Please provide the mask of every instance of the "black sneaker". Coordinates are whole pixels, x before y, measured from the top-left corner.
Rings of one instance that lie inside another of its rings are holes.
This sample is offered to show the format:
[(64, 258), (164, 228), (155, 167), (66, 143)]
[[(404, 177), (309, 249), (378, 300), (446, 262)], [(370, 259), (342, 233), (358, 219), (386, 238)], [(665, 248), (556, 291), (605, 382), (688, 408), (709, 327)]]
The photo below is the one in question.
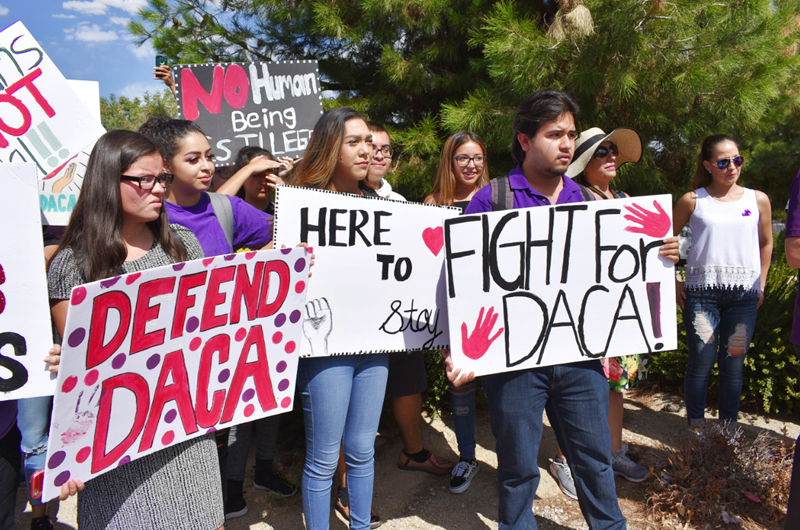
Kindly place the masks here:
[(450, 491), (457, 494), (466, 491), (470, 486), (472, 480), (479, 471), (480, 468), (478, 462), (474, 459), (462, 460), (457, 463), (452, 472), (449, 487)]
[(238, 481), (228, 480), (227, 489), (227, 498), (225, 502), (225, 519), (227, 520), (240, 517), (246, 514), (248, 510), (246, 502), (243, 496), (243, 481)]
[(49, 516), (45, 515), (45, 516), (37, 518), (32, 519), (30, 527), (30, 530), (53, 530), (54, 528), (50, 520)]
[(266, 490), (284, 498), (292, 497), (297, 491), (297, 486), (277, 475), (273, 473), (262, 473), (261, 475), (254, 478), (254, 489)]

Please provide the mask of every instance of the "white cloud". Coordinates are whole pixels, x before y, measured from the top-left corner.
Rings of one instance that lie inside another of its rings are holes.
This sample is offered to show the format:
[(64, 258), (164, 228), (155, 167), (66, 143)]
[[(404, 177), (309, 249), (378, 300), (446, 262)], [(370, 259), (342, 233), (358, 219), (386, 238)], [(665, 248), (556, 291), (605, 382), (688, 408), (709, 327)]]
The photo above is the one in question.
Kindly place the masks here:
[(103, 31), (97, 24), (89, 25), (88, 23), (84, 23), (73, 29), (66, 29), (64, 30), (67, 35), (65, 40), (75, 40), (87, 42), (107, 42), (117, 40), (119, 39), (119, 35), (113, 31)]
[(137, 14), (139, 10), (147, 6), (147, 0), (98, 0), (111, 7), (121, 9), (131, 14)]
[(152, 94), (160, 91), (165, 86), (158, 82), (154, 81), (149, 83), (141, 82), (128, 85), (123, 88), (118, 95), (124, 97), (131, 99), (138, 97), (142, 97), (145, 92), (148, 92)]
[(6, 7), (1, 4), (0, 5), (0, 16), (4, 16), (9, 14), (10, 10)]
[(112, 16), (112, 17), (108, 18), (110, 23), (119, 25), (126, 26), (131, 22), (130, 18)]
[(54, 18), (61, 19), (73, 19), (77, 18), (76, 15), (72, 15), (66, 14), (56, 13), (58, 14), (54, 14), (50, 15)]
[(134, 43), (131, 43), (128, 48), (134, 56), (140, 59), (151, 57), (155, 57), (156, 52), (149, 41), (140, 46)]
[(62, 8), (69, 10), (73, 10), (86, 15), (105, 15), (108, 7), (105, 2), (94, 0), (90, 1), (70, 0), (62, 3)]

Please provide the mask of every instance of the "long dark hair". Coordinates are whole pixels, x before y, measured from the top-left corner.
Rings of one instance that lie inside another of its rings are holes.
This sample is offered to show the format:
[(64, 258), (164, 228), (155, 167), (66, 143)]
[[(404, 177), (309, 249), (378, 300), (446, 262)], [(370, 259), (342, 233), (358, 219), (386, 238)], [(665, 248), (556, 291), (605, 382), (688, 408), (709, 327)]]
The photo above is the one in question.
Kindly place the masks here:
[[(233, 165), (231, 175), (237, 172), (252, 161), (255, 157), (263, 156), (275, 162), (275, 158), (269, 150), (256, 146), (247, 146), (240, 149), (238, 152)], [(242, 199), (245, 199), (245, 190), (243, 185), (237, 192), (236, 196)]]
[(692, 190), (696, 190), (709, 185), (712, 181), (711, 173), (705, 169), (703, 162), (710, 161), (716, 147), (722, 142), (729, 141), (733, 143), (738, 147), (738, 142), (730, 136), (722, 134), (708, 135), (702, 140), (697, 154), (695, 172), (693, 176), (691, 184)]
[(166, 116), (152, 116), (139, 128), (139, 132), (154, 142), (165, 161), (171, 163), (173, 158), (178, 151), (180, 141), (191, 133), (198, 133), (204, 136), (206, 135), (199, 126), (192, 121), (172, 119)]
[[(456, 190), (456, 178), (453, 169), (453, 157), (458, 148), (465, 143), (472, 141), (480, 146), (483, 156), (486, 157), (487, 152), (485, 144), (478, 135), (470, 131), (459, 131), (447, 139), (443, 147), (436, 178), (430, 195), (438, 196), (437, 204), (453, 206), (454, 202), (454, 198)], [(489, 183), (488, 168), (488, 164), (484, 163), (483, 170), (481, 176), (475, 185), (478, 190)]]
[(525, 153), (517, 137), (519, 133), (523, 133), (529, 137), (533, 137), (545, 123), (558, 119), (563, 114), (567, 113), (572, 114), (577, 131), (579, 126), (580, 111), (578, 105), (570, 96), (565, 93), (553, 90), (540, 90), (531, 95), (518, 107), (512, 123), (513, 132), (512, 149), (512, 157), (515, 163), (521, 165), (525, 158)]
[(338, 160), (341, 146), (344, 135), (345, 123), (351, 119), (360, 119), (367, 123), (363, 116), (352, 108), (340, 107), (325, 112), (320, 118), (314, 128), (304, 155), (291, 181), (291, 185), (320, 189), (329, 189)]
[[(61, 248), (71, 247), (78, 268), (85, 282), (91, 282), (117, 275), (127, 256), (126, 246), (122, 237), (123, 211), (120, 193), (120, 177), (138, 158), (159, 152), (155, 144), (143, 135), (132, 131), (114, 130), (102, 135), (96, 143), (89, 159), (80, 195), (70, 218), (69, 224), (61, 243)], [(158, 218), (146, 224), (168, 255), (177, 262), (187, 260), (186, 251), (170, 230), (166, 211), (163, 204)]]

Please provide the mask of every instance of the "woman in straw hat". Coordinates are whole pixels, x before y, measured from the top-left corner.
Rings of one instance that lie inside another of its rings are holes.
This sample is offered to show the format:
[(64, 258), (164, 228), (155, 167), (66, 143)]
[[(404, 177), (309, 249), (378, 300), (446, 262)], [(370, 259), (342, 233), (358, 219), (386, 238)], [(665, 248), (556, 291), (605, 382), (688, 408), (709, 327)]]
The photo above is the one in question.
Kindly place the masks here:
[[(629, 197), (626, 193), (613, 189), (611, 183), (621, 165), (628, 162), (638, 163), (642, 155), (642, 143), (639, 133), (631, 128), (619, 128), (608, 134), (596, 127), (581, 133), (576, 142), (575, 155), (565, 174), (588, 189), (599, 200)], [(622, 443), (623, 410), (623, 394), (636, 386), (637, 382), (647, 377), (648, 355), (635, 355), (602, 359), (602, 364), (609, 383), (609, 412), (608, 419), (612, 443), (612, 466), (615, 474), (620, 475), (632, 482), (641, 482), (647, 478), (649, 469), (628, 459)], [(550, 466), (549, 471), (556, 479), (563, 493), (576, 499), (575, 487), (561, 448)]]

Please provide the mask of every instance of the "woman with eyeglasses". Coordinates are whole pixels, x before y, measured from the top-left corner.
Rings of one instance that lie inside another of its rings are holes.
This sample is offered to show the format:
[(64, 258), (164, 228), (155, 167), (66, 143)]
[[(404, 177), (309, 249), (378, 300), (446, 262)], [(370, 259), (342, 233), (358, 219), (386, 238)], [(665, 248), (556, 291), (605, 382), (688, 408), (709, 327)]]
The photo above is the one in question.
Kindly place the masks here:
[(679, 200), (674, 210), (673, 226), (676, 236), (688, 222), (692, 232), (692, 243), (686, 266), (685, 282), (677, 285), (677, 303), (682, 308), (689, 353), (688, 365), (685, 380), (685, 398), (689, 426), (696, 429), (703, 428), (709, 377), (716, 361), (720, 374), (718, 401), (719, 419), (724, 424), (735, 428), (740, 402), (744, 359), (753, 336), (758, 308), (762, 302), (773, 247), (770, 200), (763, 192), (742, 187), (738, 183), (744, 159), (735, 140), (728, 135), (712, 135), (703, 139), (700, 146), (691, 191)]
[[(423, 201), (428, 204), (445, 205), (459, 207), (463, 213), (472, 198), (478, 190), (489, 183), (486, 149), (484, 142), (477, 134), (469, 131), (460, 131), (447, 139), (444, 145), (436, 178), (431, 194)], [(449, 382), (451, 407), (459, 452), (459, 461), (452, 470), (449, 486), (450, 491), (457, 494), (466, 491), (480, 468), (475, 456), (475, 397), (476, 383), (474, 380), (457, 387)], [(443, 357), (449, 356), (448, 349), (441, 352)]]
[[(82, 189), (59, 249), (51, 262), (48, 273), (49, 293), (53, 318), (59, 333), (63, 336), (72, 289), (77, 286), (115, 276), (204, 257), (197, 237), (184, 227), (168, 224), (164, 197), (173, 180), (172, 175), (163, 173), (163, 161), (155, 144), (138, 133), (118, 130), (106, 133), (96, 142), (89, 160)], [(82, 489), (78, 499), (78, 525), (83, 530), (112, 528), (125, 529), (182, 528), (217, 529), (224, 524), (223, 503), (218, 477), (220, 472), (213, 435), (204, 435), (169, 447), (118, 467), (84, 484), (71, 479), (62, 488), (62, 500)], [(48, 359), (56, 370), (61, 355), (51, 354)]]

